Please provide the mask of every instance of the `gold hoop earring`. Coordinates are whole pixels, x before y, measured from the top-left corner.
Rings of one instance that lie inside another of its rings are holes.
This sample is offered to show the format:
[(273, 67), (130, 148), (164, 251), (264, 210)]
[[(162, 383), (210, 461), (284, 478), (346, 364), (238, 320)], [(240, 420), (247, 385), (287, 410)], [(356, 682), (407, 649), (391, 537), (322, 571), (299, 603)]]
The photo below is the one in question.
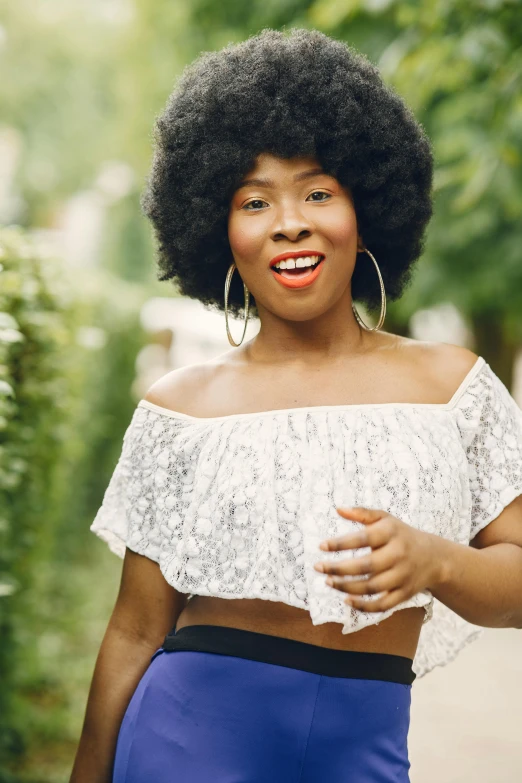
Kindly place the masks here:
[(369, 250), (364, 248), (359, 252), (364, 252), (368, 254), (374, 263), (377, 273), (379, 281), (381, 293), (381, 309), (379, 318), (376, 326), (370, 328), (363, 322), (352, 301), (352, 309), (357, 322), (361, 327), (367, 331), (376, 331), (380, 329), (384, 322), (386, 314), (386, 297), (384, 284), (380, 270), (375, 258)]
[(249, 301), (250, 295), (247, 287), (243, 282), (244, 290), (244, 308), (245, 312), (243, 333), (240, 342), (236, 343), (233, 339), (229, 328), (228, 315), (228, 299), (232, 276), (236, 268), (235, 262), (233, 262), (229, 268), (226, 278), (225, 284), (224, 297), (226, 331), (229, 342), (233, 347), (239, 347), (243, 341), (246, 331), (249, 314)]

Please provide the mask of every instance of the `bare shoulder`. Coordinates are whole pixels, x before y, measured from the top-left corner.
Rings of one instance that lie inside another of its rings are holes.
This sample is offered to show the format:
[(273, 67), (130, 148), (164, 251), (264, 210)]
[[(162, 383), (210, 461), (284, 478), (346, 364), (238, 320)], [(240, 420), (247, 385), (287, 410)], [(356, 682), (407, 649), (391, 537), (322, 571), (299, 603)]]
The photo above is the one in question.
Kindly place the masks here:
[(164, 408), (190, 415), (198, 408), (198, 399), (207, 392), (217, 376), (222, 372), (224, 362), (217, 360), (186, 366), (168, 372), (152, 384), (145, 394), (143, 399)]
[(400, 349), (403, 359), (413, 366), (415, 375), (429, 388), (439, 401), (449, 401), (477, 363), (478, 355), (465, 347), (451, 344), (413, 340), (406, 338), (401, 338)]
[(424, 361), (426, 365), (432, 367), (438, 376), (441, 373), (451, 376), (452, 380), (457, 382), (457, 387), (476, 363), (478, 359), (477, 354), (467, 348), (456, 345), (444, 343), (414, 341), (417, 345), (412, 349), (418, 353), (418, 358)]

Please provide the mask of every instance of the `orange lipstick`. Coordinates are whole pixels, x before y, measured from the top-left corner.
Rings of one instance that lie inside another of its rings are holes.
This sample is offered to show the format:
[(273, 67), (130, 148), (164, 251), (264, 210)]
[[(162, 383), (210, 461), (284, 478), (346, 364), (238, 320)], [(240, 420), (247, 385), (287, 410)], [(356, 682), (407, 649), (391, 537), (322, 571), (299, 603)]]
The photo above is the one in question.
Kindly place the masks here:
[[(294, 289), (308, 287), (316, 280), (323, 266), (324, 259), (324, 253), (306, 249), (302, 249), (297, 251), (288, 251), (273, 258), (270, 262), (270, 266), (272, 273), (276, 278), (284, 287)], [(300, 267), (293, 267), (292, 271), (285, 269), (278, 269), (274, 266), (279, 262), (289, 259), (300, 258), (312, 258), (319, 257), (319, 261), (312, 266)]]

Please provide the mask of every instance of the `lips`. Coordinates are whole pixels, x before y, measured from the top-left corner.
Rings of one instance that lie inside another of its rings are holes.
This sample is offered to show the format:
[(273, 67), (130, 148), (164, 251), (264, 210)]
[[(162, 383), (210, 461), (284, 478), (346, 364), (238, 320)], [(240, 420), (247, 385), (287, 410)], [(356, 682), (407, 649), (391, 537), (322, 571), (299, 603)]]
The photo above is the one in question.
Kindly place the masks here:
[(275, 278), (286, 288), (300, 288), (309, 286), (314, 282), (323, 266), (324, 254), (320, 251), (309, 249), (302, 249), (295, 251), (288, 251), (273, 258), (270, 262), (270, 269)]
[(324, 256), (320, 261), (313, 266), (288, 270), (276, 271), (272, 266), (271, 272), (278, 282), (287, 288), (297, 289), (310, 286), (317, 278), (324, 265)]
[(308, 249), (301, 249), (294, 251), (289, 251), (282, 253), (275, 257), (270, 260), (269, 266), (272, 267), (279, 262), (284, 260), (317, 256), (323, 256), (324, 258), (324, 253), (316, 250)]

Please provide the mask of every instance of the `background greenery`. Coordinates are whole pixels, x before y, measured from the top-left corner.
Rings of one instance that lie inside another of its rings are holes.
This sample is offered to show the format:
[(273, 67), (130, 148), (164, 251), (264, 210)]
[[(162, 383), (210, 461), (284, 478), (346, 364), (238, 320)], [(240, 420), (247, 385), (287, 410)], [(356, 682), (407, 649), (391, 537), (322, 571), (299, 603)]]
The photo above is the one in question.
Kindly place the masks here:
[[(519, 0), (250, 0), (47, 0), (39, 5), (27, 0), (0, 0), (0, 114), (5, 129), (15, 129), (22, 148), (15, 176), (15, 205), (2, 221), (19, 225), (0, 233), (0, 545), (0, 781), (66, 782), (80, 727), (94, 658), (114, 599), (120, 563), (88, 531), (121, 448), (121, 439), (135, 404), (131, 391), (136, 353), (146, 340), (139, 323), (140, 306), (151, 294), (170, 295), (174, 290), (155, 282), (150, 230), (139, 210), (139, 196), (150, 162), (152, 125), (184, 65), (203, 50), (215, 49), (269, 27), (314, 27), (343, 40), (367, 54), (410, 105), (432, 139), (436, 158), (435, 209), (425, 254), (407, 296), (391, 308), (386, 327), (406, 333), (413, 312), (440, 302), (454, 302), (467, 320), (477, 349), (510, 386), (514, 359), (522, 341), (522, 88), (522, 14)], [(107, 160), (126, 164), (135, 177), (124, 195), (109, 202), (97, 267), (73, 269), (39, 246), (36, 229), (55, 229), (64, 204), (76, 193), (92, 187)]]

